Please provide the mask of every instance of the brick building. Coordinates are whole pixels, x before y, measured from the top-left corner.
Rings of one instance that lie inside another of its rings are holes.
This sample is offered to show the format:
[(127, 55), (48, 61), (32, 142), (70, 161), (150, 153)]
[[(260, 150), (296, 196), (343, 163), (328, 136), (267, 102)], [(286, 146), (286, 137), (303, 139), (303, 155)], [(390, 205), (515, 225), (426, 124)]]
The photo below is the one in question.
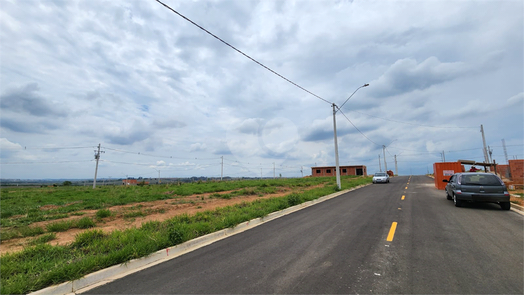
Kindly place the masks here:
[(126, 179), (122, 180), (122, 185), (135, 186), (139, 184), (141, 184), (148, 185), (149, 183), (148, 181), (140, 180), (140, 181), (136, 179)]
[(509, 167), (511, 175), (511, 180), (516, 183), (524, 183), (524, 160), (509, 160)]
[[(340, 170), (340, 175), (360, 175), (367, 176), (367, 173), (366, 166), (362, 165), (355, 165), (353, 166), (339, 166)], [(312, 167), (312, 177), (329, 176), (335, 176), (336, 174), (336, 167), (334, 166), (331, 166), (327, 167)]]
[(497, 174), (505, 178), (510, 179), (510, 169), (509, 165), (500, 165), (500, 164), (496, 166)]

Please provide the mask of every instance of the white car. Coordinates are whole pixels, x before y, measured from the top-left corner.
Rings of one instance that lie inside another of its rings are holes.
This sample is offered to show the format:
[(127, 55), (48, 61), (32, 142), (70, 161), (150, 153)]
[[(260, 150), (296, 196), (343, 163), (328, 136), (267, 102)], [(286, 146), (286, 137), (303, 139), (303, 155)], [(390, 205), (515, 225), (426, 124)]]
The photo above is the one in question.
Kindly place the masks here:
[(377, 183), (389, 183), (389, 175), (385, 172), (379, 172), (375, 173), (372, 180), (374, 184)]

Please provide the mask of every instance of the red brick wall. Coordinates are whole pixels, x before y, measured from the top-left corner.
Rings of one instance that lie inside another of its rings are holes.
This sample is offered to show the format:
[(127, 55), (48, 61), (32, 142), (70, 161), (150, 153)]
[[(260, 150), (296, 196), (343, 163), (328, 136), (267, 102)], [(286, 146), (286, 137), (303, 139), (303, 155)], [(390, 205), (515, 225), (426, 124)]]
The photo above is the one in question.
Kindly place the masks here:
[(496, 169), (498, 174), (502, 176), (503, 177), (510, 179), (510, 169), (509, 165), (497, 165)]
[(520, 184), (524, 183), (524, 160), (509, 160), (509, 166), (511, 173), (511, 178), (513, 182)]

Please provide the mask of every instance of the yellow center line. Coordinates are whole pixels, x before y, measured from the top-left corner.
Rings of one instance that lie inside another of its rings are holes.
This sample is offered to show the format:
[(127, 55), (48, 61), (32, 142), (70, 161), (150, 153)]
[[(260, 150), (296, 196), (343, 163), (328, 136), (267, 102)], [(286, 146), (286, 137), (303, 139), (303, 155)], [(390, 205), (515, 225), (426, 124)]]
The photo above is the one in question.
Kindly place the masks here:
[(403, 195), (401, 199), (402, 200), (406, 199), (405, 198), (405, 195)]
[(396, 230), (397, 224), (397, 222), (393, 222), (390, 229), (389, 233), (387, 237), (387, 241), (393, 241), (394, 235)]

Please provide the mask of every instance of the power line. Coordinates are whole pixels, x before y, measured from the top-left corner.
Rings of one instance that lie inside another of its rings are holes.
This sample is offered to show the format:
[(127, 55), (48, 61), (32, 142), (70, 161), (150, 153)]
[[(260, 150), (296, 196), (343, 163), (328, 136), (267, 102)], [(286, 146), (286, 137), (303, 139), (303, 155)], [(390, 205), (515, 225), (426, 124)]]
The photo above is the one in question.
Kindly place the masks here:
[(378, 144), (370, 139), (361, 131), (356, 126), (342, 111), (341, 109), (337, 107), (340, 112), (353, 126), (357, 131), (369, 141), (378, 146), (382, 146), (379, 144)]
[(104, 147), (104, 149), (110, 150), (118, 152), (136, 155), (146, 156), (160, 158), (174, 159), (191, 160), (208, 160), (221, 159), (219, 158), (200, 158), (196, 157), (192, 158), (185, 158), (169, 156), (160, 155), (150, 154), (146, 153), (129, 151), (120, 149), (116, 149), (112, 148)]
[(15, 165), (22, 164), (54, 164), (69, 163), (73, 163), (90, 162), (94, 160), (85, 160), (83, 161), (51, 161), (33, 162), (10, 162), (0, 163), (2, 165), (12, 165), (17, 164)]
[(327, 103), (332, 104), (332, 103), (308, 90), (292, 81), (273, 70), (248, 55), (230, 44), (201, 26), (196, 23), (187, 17), (183, 15), (169, 6), (158, 0), (155, 0), (159, 3), (176, 14), (205, 32), (218, 40), (231, 48), (262, 67), (276, 75), (295, 86), (304, 91), (323, 101)]
[(8, 151), (15, 150), (38, 150), (36, 149), (44, 150), (49, 149), (54, 150), (73, 149), (82, 149), (93, 148), (93, 146), (83, 147), (30, 147), (25, 146), (22, 148), (23, 147), (17, 148), (1, 148), (4, 150), (10, 150)]

